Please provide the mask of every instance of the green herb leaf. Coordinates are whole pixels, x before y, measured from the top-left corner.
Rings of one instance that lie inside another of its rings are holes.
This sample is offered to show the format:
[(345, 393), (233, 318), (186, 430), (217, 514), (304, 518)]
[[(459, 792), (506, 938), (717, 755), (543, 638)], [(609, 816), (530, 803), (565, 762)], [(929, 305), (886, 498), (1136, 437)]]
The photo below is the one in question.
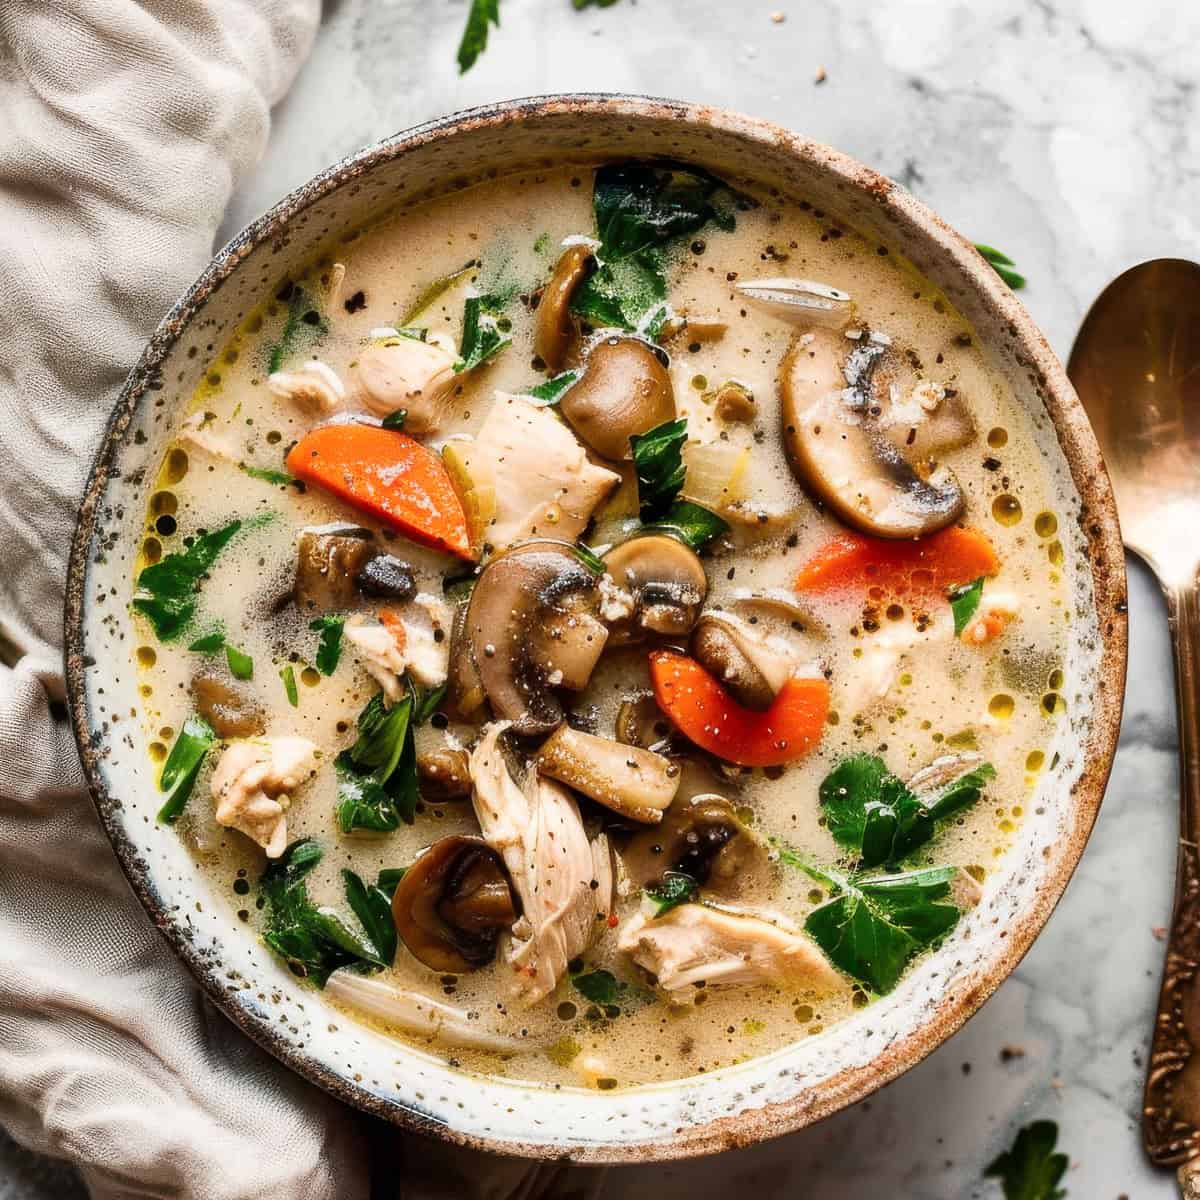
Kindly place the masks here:
[(582, 371), (577, 369), (571, 369), (563, 372), (531, 388), (526, 394), (533, 399), (541, 406), (548, 406), (556, 404), (570, 387), (580, 378)]
[(660, 518), (644, 527), (646, 532), (659, 532), (671, 535), (698, 551), (713, 539), (729, 531), (729, 525), (724, 519), (704, 507), (687, 500), (676, 500)]
[(241, 680), (249, 680), (253, 674), (253, 658), (226, 642), (225, 647), (226, 658), (229, 668), (235, 678)]
[(479, 265), (478, 259), (471, 259), (460, 268), (431, 282), (418, 295), (402, 319), (402, 326), (408, 327), (415, 318), (421, 314), (447, 291), (470, 275)]
[(674, 908), (692, 900), (698, 890), (699, 884), (693, 877), (683, 872), (667, 871), (658, 885), (645, 888), (645, 894), (654, 906), (654, 917), (659, 917)]
[(630, 439), (637, 478), (642, 521), (649, 523), (665, 515), (683, 486), (686, 470), (682, 460), (682, 449), (687, 440), (687, 418), (681, 418), (661, 424), (643, 434), (632, 435)]
[(615, 4), (618, 0), (572, 0), (573, 6), (576, 11), (581, 10), (591, 7), (607, 8)]
[(172, 824), (184, 810), (208, 751), (216, 744), (216, 736), (208, 724), (199, 716), (188, 716), (165, 762), (159, 778), (159, 790), (168, 793), (157, 815), (158, 822)]
[(259, 467), (240, 462), (238, 466), (241, 471), (250, 477), (280, 486), (296, 483), (295, 477), (284, 471)]
[(1067, 1194), (1066, 1190), (1058, 1187), (1069, 1165), (1068, 1155), (1055, 1152), (1059, 1129), (1055, 1122), (1041, 1119), (1019, 1130), (1011, 1149), (1001, 1154), (985, 1169), (984, 1176), (1001, 1179), (1005, 1200), (1059, 1200)]
[(336, 669), (340, 660), (342, 638), (345, 621), (345, 616), (338, 614), (327, 614), (310, 621), (310, 629), (321, 633), (315, 659), (318, 670), (325, 676), (331, 676)]
[(343, 868), (341, 874), (346, 899), (385, 964), (393, 964), (397, 948), (397, 933), (391, 911), (391, 895), (385, 892), (378, 886), (369, 886), (353, 871)]
[(169, 554), (159, 562), (143, 568), (138, 577), (132, 607), (149, 619), (158, 638), (165, 641), (174, 639), (182, 632), (194, 615), (199, 584), (224, 548), (243, 526), (241, 520), (234, 520), (218, 530), (196, 536), (191, 545), (183, 552)]
[(383, 832), (394, 830), (402, 822), (413, 824), (418, 797), (415, 746), (411, 717), (414, 705), (411, 694), (387, 710), (380, 692), (364, 708), (358, 719), (358, 737), (354, 745), (337, 756), (335, 762), (338, 784), (337, 818), (343, 833), (366, 829)]
[(210, 654), (220, 651), (225, 645), (224, 633), (219, 630), (195, 639), (188, 647), (188, 651)]
[(617, 1004), (628, 985), (619, 980), (607, 969), (598, 969), (593, 971), (572, 976), (572, 983), (575, 989), (589, 1001), (602, 1006), (611, 1006)]
[(955, 636), (960, 636), (975, 614), (980, 604), (984, 586), (984, 578), (980, 577), (971, 583), (951, 588), (948, 595), (952, 611)]
[(280, 858), (268, 866), (261, 877), (259, 886), (266, 908), (266, 923), (263, 934), (264, 941), (287, 961), (294, 972), (323, 987), (332, 971), (344, 967), (372, 971), (386, 965), (384, 956), (368, 935), (354, 932), (336, 912), (313, 905), (308, 895), (305, 877), (320, 860), (322, 853), (318, 844), (310, 838), (291, 843)]
[(399, 409), (386, 415), (382, 420), (381, 424), (383, 428), (396, 431), (402, 431), (404, 427), (407, 416), (407, 409)]
[(413, 692), (414, 698), (414, 706), (412, 720), (412, 724), (417, 727), (425, 724), (435, 714), (445, 698), (448, 690), (448, 683), (444, 683), (419, 695), (416, 688), (409, 677), (409, 685)]
[(338, 799), (336, 814), (340, 830), (347, 834), (357, 830), (367, 830), (375, 832), (390, 832), (398, 828), (401, 820), (395, 801), (386, 788), (369, 775), (357, 772), (344, 751), (335, 760)]
[(473, 370), (505, 349), (511, 342), (511, 337), (501, 332), (492, 316), (485, 313), (485, 297), (469, 297), (465, 303), (459, 362), (454, 363), (454, 370), (460, 373)]
[(937, 822), (977, 801), (986, 781), (995, 776), (994, 768), (985, 762), (953, 782), (936, 797), (919, 796), (889, 770), (881, 758), (858, 752), (839, 761), (819, 786), (819, 796), (828, 829), (839, 845), (852, 852), (865, 868), (898, 862), (933, 838)]
[(582, 543), (574, 543), (571, 548), (578, 559), (596, 575), (604, 575), (607, 569), (602, 559), (590, 548)]
[(444, 596), (449, 600), (456, 603), (466, 600), (474, 589), (478, 576), (473, 570), (459, 575), (448, 575), (443, 578), (442, 588)]
[(474, 64), (486, 48), (488, 39), (489, 23), (499, 28), (499, 0), (471, 0), (466, 23), (457, 52), (457, 59), (461, 75), (466, 73)]
[(299, 701), (298, 689), (293, 666), (289, 664), (280, 671), (280, 677), (283, 683), (289, 704), (293, 707), (298, 707)]
[(1018, 290), (1024, 287), (1027, 281), (1015, 268), (1013, 260), (1003, 252), (989, 245), (976, 242), (975, 247), (1007, 284), (1014, 290)]
[(391, 900), (398, 885), (407, 872), (407, 868), (385, 868), (380, 870), (376, 886)]
[(288, 285), (286, 318), (278, 340), (269, 350), (268, 369), (270, 373), (278, 372), (285, 361), (305, 343), (315, 340), (328, 332), (328, 321), (320, 312), (312, 296), (300, 284)]

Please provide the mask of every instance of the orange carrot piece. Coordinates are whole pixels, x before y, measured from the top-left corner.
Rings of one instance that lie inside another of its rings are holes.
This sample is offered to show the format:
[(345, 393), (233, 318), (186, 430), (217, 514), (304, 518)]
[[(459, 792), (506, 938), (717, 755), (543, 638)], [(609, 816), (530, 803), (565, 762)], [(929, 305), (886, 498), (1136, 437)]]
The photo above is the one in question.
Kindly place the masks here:
[(1000, 564), (988, 537), (975, 530), (952, 526), (917, 540), (891, 540), (844, 532), (825, 544), (800, 570), (793, 585), (798, 592), (820, 592), (865, 591), (874, 587), (891, 596), (945, 594), (949, 588), (997, 573)]
[(466, 518), (461, 502), (439, 457), (404, 433), (370, 425), (349, 423), (323, 426), (308, 433), (287, 455), (287, 468), (293, 475), (328, 491), (356, 507), (386, 522), (414, 541), (474, 561)]
[(768, 710), (756, 711), (743, 707), (729, 695), (725, 688), (694, 659), (675, 652), (663, 650), (650, 653), (650, 671), (657, 704), (676, 727), (696, 745), (722, 759), (742, 766), (774, 766), (791, 762), (807, 754), (820, 741), (829, 709), (829, 684), (822, 678), (791, 678), (783, 685)]

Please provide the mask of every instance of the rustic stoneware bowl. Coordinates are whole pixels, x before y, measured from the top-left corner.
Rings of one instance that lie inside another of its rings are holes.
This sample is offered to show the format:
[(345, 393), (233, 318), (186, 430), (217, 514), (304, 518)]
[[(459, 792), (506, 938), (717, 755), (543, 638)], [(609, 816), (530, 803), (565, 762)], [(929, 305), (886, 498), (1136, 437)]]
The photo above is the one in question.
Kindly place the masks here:
[[(154, 921), (227, 1017), (289, 1066), (345, 1101), (402, 1125), (474, 1146), (519, 1155), (612, 1163), (705, 1154), (796, 1130), (858, 1100), (913, 1065), (958, 1029), (1014, 968), (1050, 914), (1078, 861), (1098, 810), (1117, 739), (1127, 646), (1122, 546), (1109, 485), (1094, 437), (1062, 368), (1016, 298), (964, 239), (892, 181), (829, 148), (764, 122), (710, 108), (636, 97), (559, 96), (482, 108), (420, 126), (338, 163), (293, 193), (224, 248), (155, 332), (113, 412), (82, 503), (71, 560), (66, 613), (67, 672), (75, 733), (97, 807), (130, 881)], [(139, 723), (132, 631), (126, 602), (149, 489), (172, 428), (211, 352), (256, 303), (294, 269), (381, 209), (514, 170), (631, 156), (665, 156), (701, 164), (730, 179), (746, 178), (808, 201), (903, 255), (941, 287), (972, 324), (982, 347), (1031, 413), (1055, 488), (1073, 612), (1066, 672), (1069, 705), (1016, 846), (988, 881), (984, 899), (939, 951), (919, 964), (895, 992), (843, 1023), (781, 1051), (703, 1076), (616, 1092), (543, 1088), (468, 1075), (427, 1054), (348, 1021), (287, 971), (236, 918), (228, 897), (204, 883), (176, 834), (155, 824), (156, 776)]]

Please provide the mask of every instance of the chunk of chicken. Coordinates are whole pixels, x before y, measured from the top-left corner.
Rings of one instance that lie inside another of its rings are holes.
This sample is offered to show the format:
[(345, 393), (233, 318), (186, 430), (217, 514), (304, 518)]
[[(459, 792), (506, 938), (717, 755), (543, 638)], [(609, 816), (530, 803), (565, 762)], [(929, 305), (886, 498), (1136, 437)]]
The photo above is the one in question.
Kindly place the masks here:
[(631, 956), (634, 962), (655, 976), (658, 988), (670, 994), (680, 993), (699, 983), (714, 987), (786, 982), (823, 993), (843, 985), (840, 977), (817, 948), (782, 917), (765, 918), (699, 903), (685, 903), (654, 919), (641, 912), (626, 922), (619, 935), (618, 948)]
[(551, 994), (572, 960), (582, 953), (612, 908), (614, 883), (611, 852), (605, 835), (589, 841), (576, 803), (567, 789), (530, 769), (521, 788), (512, 777), (497, 739), (508, 725), (507, 721), (490, 724), (471, 758), (474, 808), (485, 840), (501, 854), (522, 904), (522, 914), (507, 940), (506, 957), (516, 972), (518, 996), (529, 1005)]
[(355, 650), (368, 674), (381, 685), (386, 701), (391, 704), (399, 700), (404, 692), (402, 677), (407, 665), (403, 642), (396, 635), (392, 627), (380, 621), (372, 620), (360, 614), (354, 614), (344, 624), (344, 638)]
[(1004, 592), (988, 593), (986, 589), (977, 611), (960, 633), (960, 640), (969, 645), (982, 645), (1001, 636), (1009, 624), (1017, 618), (1020, 608), (1020, 598), (1014, 593)]
[(431, 594), (419, 593), (410, 604), (401, 609), (383, 609), (377, 622), (359, 614), (349, 617), (344, 628), (344, 636), (357, 652), (367, 672), (381, 684), (388, 704), (398, 701), (404, 692), (402, 678), (406, 671), (422, 687), (435, 688), (446, 682), (449, 662), (451, 612), (445, 603)]
[(353, 374), (365, 406), (381, 418), (402, 409), (406, 412), (404, 430), (417, 436), (434, 432), (444, 420), (446, 402), (459, 377), (454, 369), (457, 356), (438, 340), (421, 341), (414, 338), (398, 337), (365, 349), (359, 357)]
[(292, 371), (271, 373), (267, 380), (268, 389), (275, 396), (294, 403), (309, 415), (326, 416), (338, 409), (346, 398), (346, 388), (337, 373), (324, 362), (313, 359)]
[(218, 434), (208, 427), (210, 423), (207, 413), (196, 411), (184, 420), (177, 441), (189, 453), (197, 451), (214, 459), (235, 463), (239, 462), (239, 450), (231, 436)]
[(218, 824), (239, 830), (263, 847), (269, 859), (280, 857), (287, 845), (286, 815), (294, 792), (313, 776), (317, 768), (316, 748), (308, 739), (287, 736), (235, 742), (225, 750), (213, 774), (210, 787), (216, 803), (215, 818)]
[(853, 660), (847, 670), (835, 679), (841, 693), (840, 705), (844, 714), (853, 715), (865, 711), (888, 694), (896, 683), (902, 662), (921, 648), (931, 646), (943, 635), (945, 623), (940, 622), (921, 632), (911, 625), (898, 625), (889, 627), (863, 640), (861, 657)]
[(545, 407), (538, 407), (522, 397), (499, 393), (475, 440), (462, 452), (469, 474), (488, 480), (495, 493), (494, 515), (482, 535), (495, 551), (536, 536), (574, 541), (582, 532), (595, 509), (620, 482), (620, 475), (592, 463), (571, 430)]

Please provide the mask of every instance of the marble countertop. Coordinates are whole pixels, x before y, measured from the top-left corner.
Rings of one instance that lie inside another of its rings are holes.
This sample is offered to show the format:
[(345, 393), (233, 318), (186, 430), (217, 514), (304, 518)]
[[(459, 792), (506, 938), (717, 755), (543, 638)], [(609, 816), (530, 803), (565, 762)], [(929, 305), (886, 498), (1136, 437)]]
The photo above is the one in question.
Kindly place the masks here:
[[(231, 233), (329, 162), (377, 138), (449, 111), (513, 96), (572, 90), (645, 92), (726, 106), (763, 116), (840, 148), (905, 184), (965, 234), (1005, 248), (1030, 280), (1022, 298), (1063, 356), (1089, 302), (1111, 277), (1146, 257), (1200, 254), (1200, 210), (1193, 199), (1200, 176), (1199, 4), (1068, 0), (694, 0), (686, 5), (624, 0), (610, 8), (575, 12), (568, 0), (502, 0), (502, 26), (476, 68), (460, 80), (453, 59), (466, 4), (382, 0), (326, 0), (325, 24), (312, 58), (279, 111), (266, 157), (232, 204), (224, 232)], [(759, 1197), (934, 1200), (1000, 1196), (980, 1172), (1022, 1123), (1044, 1116), (1059, 1121), (1071, 1198), (1164, 1200), (1177, 1194), (1173, 1180), (1144, 1163), (1137, 1129), (1144, 1064), (1164, 949), (1154, 934), (1168, 919), (1174, 866), (1177, 773), (1171, 657), (1163, 607), (1153, 580), (1134, 562), (1130, 579), (1130, 675), (1120, 749), (1100, 821), (1066, 897), (1022, 966), (966, 1028), (916, 1069), (871, 1099), (802, 1134), (712, 1160), (608, 1172), (601, 1194), (695, 1200), (748, 1186)], [(66, 1196), (56, 1175), (47, 1184), (15, 1165), (12, 1185), (0, 1177), (0, 1197)]]

